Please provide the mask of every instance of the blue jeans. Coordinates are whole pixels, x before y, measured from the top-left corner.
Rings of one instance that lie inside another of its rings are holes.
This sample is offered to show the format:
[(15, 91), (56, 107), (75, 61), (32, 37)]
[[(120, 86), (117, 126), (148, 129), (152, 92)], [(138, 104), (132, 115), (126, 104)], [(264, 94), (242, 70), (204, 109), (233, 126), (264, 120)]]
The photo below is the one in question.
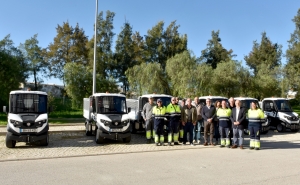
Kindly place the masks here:
[(237, 136), (239, 136), (239, 146), (242, 146), (243, 145), (243, 141), (244, 137), (243, 139), (244, 134), (244, 130), (242, 129), (237, 128), (233, 128), (233, 145), (237, 145), (237, 140), (238, 140)]
[(187, 122), (184, 127), (184, 134), (183, 143), (186, 143), (187, 141), (187, 134), (189, 131), (190, 136), (189, 134), (189, 142), (192, 143), (193, 139), (193, 134), (194, 126), (191, 122)]
[(201, 135), (201, 123), (203, 122), (203, 118), (202, 120), (199, 120), (197, 121), (195, 127), (194, 125), (193, 133), (193, 137), (194, 135), (193, 139), (197, 141), (200, 141)]

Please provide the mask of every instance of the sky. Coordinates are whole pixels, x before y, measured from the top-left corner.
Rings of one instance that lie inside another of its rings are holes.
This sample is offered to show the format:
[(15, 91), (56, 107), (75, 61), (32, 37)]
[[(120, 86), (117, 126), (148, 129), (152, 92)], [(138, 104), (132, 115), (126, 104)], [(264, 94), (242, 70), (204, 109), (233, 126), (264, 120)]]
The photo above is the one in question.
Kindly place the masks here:
[[(188, 49), (192, 51), (197, 58), (201, 55), (201, 51), (205, 49), (213, 31), (220, 31), (221, 44), (228, 50), (232, 49), (233, 53), (237, 55), (234, 59), (244, 63), (244, 56), (248, 55), (252, 49), (254, 40), (260, 43), (262, 32), (265, 32), (272, 42), (282, 45), (283, 54), (288, 48), (288, 41), (295, 29), (295, 24), (291, 21), (297, 14), (300, 4), (300, 0), (188, 0), (102, 0), (98, 0), (98, 14), (101, 11), (105, 12), (108, 10), (115, 13), (114, 22), (114, 31), (116, 39), (126, 21), (130, 23), (134, 32), (137, 31), (142, 35), (147, 35), (147, 31), (153, 27), (160, 21), (164, 21), (166, 28), (173, 20), (180, 26), (179, 31), (180, 35), (187, 34), (188, 38)], [(30, 39), (34, 34), (38, 34), (39, 46), (45, 49), (51, 43), (57, 34), (56, 30), (57, 26), (67, 22), (74, 28), (78, 22), (80, 28), (84, 30), (89, 39), (93, 38), (96, 8), (96, 0), (9, 0), (0, 0), (1, 11), (0, 12), (0, 41), (9, 34), (11, 39), (16, 47), (25, 42), (25, 40)], [(63, 85), (62, 81), (52, 78), (48, 79), (44, 79), (44, 83)], [(282, 56), (282, 64), (286, 62), (284, 56)], [(32, 77), (27, 80), (33, 81)]]

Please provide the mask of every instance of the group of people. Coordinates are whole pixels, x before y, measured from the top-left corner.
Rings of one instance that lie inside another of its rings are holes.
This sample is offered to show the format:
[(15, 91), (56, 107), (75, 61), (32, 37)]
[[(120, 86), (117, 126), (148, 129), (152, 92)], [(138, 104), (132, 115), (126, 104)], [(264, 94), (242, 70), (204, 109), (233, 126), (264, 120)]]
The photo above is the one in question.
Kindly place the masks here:
[[(164, 106), (161, 99), (156, 99), (157, 105), (154, 104), (153, 97), (149, 97), (149, 102), (144, 105), (142, 113), (143, 118), (146, 124), (146, 133), (147, 143), (151, 143), (151, 139), (154, 139), (155, 145), (158, 146), (163, 146), (165, 141), (164, 134), (164, 129), (165, 119), (169, 120), (167, 127), (168, 127), (168, 145), (171, 146), (172, 142), (177, 145), (181, 142), (185, 145), (188, 141), (190, 145), (200, 144), (201, 136), (201, 127), (204, 123), (204, 147), (209, 145), (213, 146), (217, 145), (220, 139), (220, 147), (237, 148), (243, 149), (245, 124), (248, 120), (248, 127), (250, 138), (250, 149), (260, 149), (260, 135), (261, 123), (264, 122), (264, 114), (262, 110), (258, 108), (255, 102), (251, 102), (251, 107), (248, 111), (245, 107), (241, 107), (241, 102), (232, 98), (229, 99), (229, 106), (225, 100), (216, 102), (213, 106), (210, 98), (206, 99), (206, 105), (201, 104), (198, 97), (194, 97), (194, 103), (190, 98), (181, 100), (181, 104), (180, 106), (178, 97), (172, 97), (169, 105)], [(189, 142), (187, 138), (189, 132)], [(231, 138), (231, 130), (232, 132), (232, 141)]]

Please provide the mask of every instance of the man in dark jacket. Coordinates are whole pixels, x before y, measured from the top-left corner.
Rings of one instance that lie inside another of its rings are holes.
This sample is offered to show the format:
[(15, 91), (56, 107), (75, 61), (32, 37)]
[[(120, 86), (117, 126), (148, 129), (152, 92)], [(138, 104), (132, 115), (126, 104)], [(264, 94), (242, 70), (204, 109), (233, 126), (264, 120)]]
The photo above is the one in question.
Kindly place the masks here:
[(244, 129), (244, 124), (246, 117), (246, 109), (242, 107), (241, 108), (241, 104), (240, 100), (236, 100), (235, 103), (236, 107), (233, 108), (231, 114), (230, 119), (233, 124), (232, 123), (233, 131), (233, 146), (230, 148), (236, 148), (238, 147), (237, 142), (238, 138), (236, 137), (239, 136), (239, 145), (240, 149), (243, 149)]
[(214, 106), (212, 105), (211, 104), (211, 99), (207, 98), (209, 99), (206, 99), (206, 107), (205, 105), (202, 109), (202, 117), (204, 120), (204, 146), (206, 146), (208, 145), (207, 134), (208, 130), (210, 133), (210, 144), (213, 146), (215, 146), (214, 142), (213, 144), (214, 123), (214, 119), (216, 115), (216, 110)]

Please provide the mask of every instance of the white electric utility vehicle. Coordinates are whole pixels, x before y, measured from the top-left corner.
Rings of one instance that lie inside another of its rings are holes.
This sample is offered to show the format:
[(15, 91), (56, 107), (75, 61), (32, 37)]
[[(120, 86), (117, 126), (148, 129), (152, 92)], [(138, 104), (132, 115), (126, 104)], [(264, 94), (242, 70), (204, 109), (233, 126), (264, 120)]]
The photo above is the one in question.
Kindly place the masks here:
[(9, 103), (8, 112), (6, 106), (3, 107), (3, 111), (8, 113), (7, 118), (8, 118), (6, 140), (6, 147), (10, 148), (14, 148), (17, 142), (25, 142), (27, 143), (40, 142), (40, 145), (47, 146), (49, 142), (49, 136), (48, 132), (49, 128), (48, 120), (47, 99), (47, 93), (39, 91), (11, 91), (9, 97)]

